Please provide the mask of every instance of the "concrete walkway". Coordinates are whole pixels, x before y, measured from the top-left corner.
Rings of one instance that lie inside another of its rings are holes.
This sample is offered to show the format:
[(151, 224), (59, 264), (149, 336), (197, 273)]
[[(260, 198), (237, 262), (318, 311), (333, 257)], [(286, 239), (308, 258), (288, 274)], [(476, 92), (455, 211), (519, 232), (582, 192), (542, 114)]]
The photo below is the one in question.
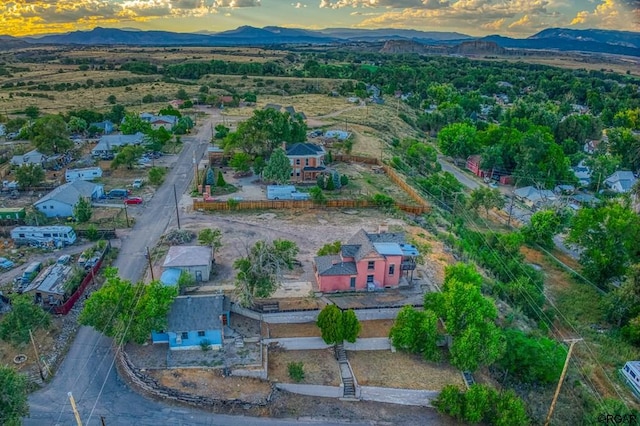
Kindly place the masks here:
[(405, 405), (424, 406), (432, 406), (431, 402), (438, 397), (439, 393), (438, 391), (402, 389), (362, 386), (360, 388), (360, 399), (365, 400)]
[[(278, 338), (262, 339), (263, 344), (277, 343), (286, 350), (309, 350), (326, 349), (332, 346), (325, 343), (321, 337), (296, 337), (294, 338)], [(359, 339), (354, 343), (345, 342), (344, 345), (345, 350), (350, 351), (390, 350), (391, 346), (389, 339), (385, 337), (383, 338), (367, 338)]]

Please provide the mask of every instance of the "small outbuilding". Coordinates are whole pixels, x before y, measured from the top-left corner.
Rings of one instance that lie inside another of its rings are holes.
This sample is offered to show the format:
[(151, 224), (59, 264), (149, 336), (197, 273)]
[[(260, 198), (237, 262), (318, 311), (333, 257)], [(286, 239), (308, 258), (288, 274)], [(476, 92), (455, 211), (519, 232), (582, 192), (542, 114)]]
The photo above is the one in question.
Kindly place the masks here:
[(197, 282), (208, 281), (210, 276), (212, 263), (212, 252), (210, 247), (204, 246), (171, 246), (168, 252), (163, 265), (163, 270), (176, 269), (191, 274)]

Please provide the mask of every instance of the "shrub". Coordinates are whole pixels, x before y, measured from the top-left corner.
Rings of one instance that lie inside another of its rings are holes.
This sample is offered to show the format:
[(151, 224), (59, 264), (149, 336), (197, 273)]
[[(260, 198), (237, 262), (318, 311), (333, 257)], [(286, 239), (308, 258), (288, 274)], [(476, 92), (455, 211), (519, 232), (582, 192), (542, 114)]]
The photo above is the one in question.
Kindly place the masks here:
[(207, 351), (211, 350), (211, 341), (207, 339), (205, 339), (200, 342), (200, 344), (201, 350), (206, 352)]
[(97, 229), (95, 225), (91, 224), (87, 229), (85, 233), (86, 238), (90, 240), (91, 241), (97, 241), (100, 237)]
[(290, 362), (288, 365), (288, 371), (289, 377), (293, 380), (298, 383), (305, 379), (305, 375), (304, 370), (304, 366), (302, 362)]

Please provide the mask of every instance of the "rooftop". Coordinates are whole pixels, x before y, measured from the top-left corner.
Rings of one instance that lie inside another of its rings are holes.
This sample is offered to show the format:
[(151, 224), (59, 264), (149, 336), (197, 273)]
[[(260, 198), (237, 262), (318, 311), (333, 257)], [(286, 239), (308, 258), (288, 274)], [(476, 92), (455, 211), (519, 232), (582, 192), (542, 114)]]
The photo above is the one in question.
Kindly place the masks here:
[(201, 296), (180, 296), (175, 299), (170, 309), (168, 316), (168, 331), (175, 332), (180, 332), (194, 330), (212, 330), (219, 329), (223, 326), (220, 317), (224, 312), (224, 295), (203, 295)]
[(198, 266), (209, 265), (211, 262), (211, 248), (204, 246), (171, 246), (168, 252), (163, 265), (164, 268)]
[(357, 275), (357, 270), (355, 262), (342, 262), (340, 255), (329, 255), (325, 256), (320, 256), (313, 258), (318, 271), (318, 274), (322, 276), (351, 275)]
[(75, 205), (81, 197), (92, 197), (92, 196), (97, 184), (82, 180), (76, 180), (59, 186), (35, 202), (36, 205), (49, 200), (55, 200), (65, 204)]
[(48, 268), (37, 277), (25, 290), (25, 292), (35, 290), (42, 292), (64, 295), (65, 292), (63, 286), (67, 278), (71, 273), (72, 269), (71, 266), (60, 264), (54, 264)]

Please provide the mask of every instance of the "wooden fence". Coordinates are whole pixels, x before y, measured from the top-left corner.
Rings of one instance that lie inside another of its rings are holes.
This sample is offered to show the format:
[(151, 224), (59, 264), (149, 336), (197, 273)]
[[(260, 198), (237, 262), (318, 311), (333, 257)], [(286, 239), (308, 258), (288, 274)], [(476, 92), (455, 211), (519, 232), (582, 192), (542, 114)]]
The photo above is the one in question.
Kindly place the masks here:
[[(224, 210), (255, 210), (278, 209), (311, 209), (334, 208), (371, 208), (378, 207), (377, 203), (367, 200), (328, 200), (326, 203), (322, 204), (307, 200), (290, 200), (286, 201), (278, 200), (240, 201), (232, 203), (231, 204), (224, 201), (204, 201), (200, 199), (193, 199), (193, 210), (217, 211)], [(421, 214), (428, 213), (431, 209), (427, 206), (416, 206), (399, 203), (393, 203), (397, 208), (408, 213), (415, 214)]]

